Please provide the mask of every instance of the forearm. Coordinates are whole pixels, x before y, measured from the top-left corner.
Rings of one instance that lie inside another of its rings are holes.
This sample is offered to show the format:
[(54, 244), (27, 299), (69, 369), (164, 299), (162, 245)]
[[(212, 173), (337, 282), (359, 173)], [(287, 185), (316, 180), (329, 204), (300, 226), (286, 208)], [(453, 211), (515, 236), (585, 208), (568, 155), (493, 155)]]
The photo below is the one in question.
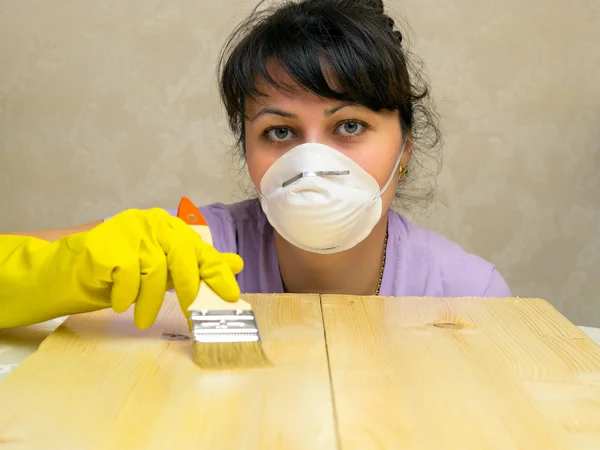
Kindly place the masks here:
[(30, 317), (33, 323), (39, 312), (35, 306), (29, 303), (30, 298), (40, 298), (40, 274), (48, 258), (45, 255), (52, 244), (36, 238), (14, 234), (9, 236), (0, 236), (0, 328), (28, 325)]
[(96, 310), (107, 306), (107, 302), (103, 299), (101, 288), (96, 292), (85, 292), (80, 279), (81, 274), (76, 268), (76, 256), (66, 248), (65, 240), (50, 242), (28, 236), (6, 235), (0, 237), (0, 329), (29, 325), (65, 315)]
[(102, 220), (92, 222), (69, 228), (58, 229), (50, 230), (30, 231), (8, 232), (0, 232), (0, 237), (2, 235), (27, 236), (36, 238), (51, 242), (55, 241), (65, 236), (90, 230), (103, 222)]

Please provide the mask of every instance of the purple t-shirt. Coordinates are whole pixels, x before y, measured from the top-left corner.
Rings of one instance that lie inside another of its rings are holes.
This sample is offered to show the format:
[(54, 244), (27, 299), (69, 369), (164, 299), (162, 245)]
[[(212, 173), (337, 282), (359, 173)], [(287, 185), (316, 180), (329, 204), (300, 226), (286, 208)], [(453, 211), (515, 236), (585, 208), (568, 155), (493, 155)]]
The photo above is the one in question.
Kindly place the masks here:
[[(380, 292), (381, 296), (482, 297), (511, 297), (511, 291), (495, 266), (479, 257), (464, 251), (461, 247), (438, 234), (411, 223), (395, 211), (390, 211), (388, 222), (388, 244), (384, 271)], [(214, 204), (199, 208), (210, 228), (214, 246), (221, 252), (238, 253), (244, 261), (244, 269), (237, 277), (242, 293), (284, 293), (274, 243), (273, 230), (257, 199), (228, 205)]]

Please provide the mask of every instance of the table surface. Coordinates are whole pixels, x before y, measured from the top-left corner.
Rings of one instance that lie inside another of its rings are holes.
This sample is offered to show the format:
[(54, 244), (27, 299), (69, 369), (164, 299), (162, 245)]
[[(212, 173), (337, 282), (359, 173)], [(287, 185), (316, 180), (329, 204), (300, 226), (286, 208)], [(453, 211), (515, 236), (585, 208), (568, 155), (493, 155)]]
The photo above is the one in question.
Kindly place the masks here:
[[(10, 374), (16, 367), (37, 350), (41, 342), (67, 318), (65, 317), (22, 328), (21, 330), (0, 330), (0, 382)], [(600, 328), (578, 326), (579, 328), (600, 346)]]
[(34, 325), (18, 329), (4, 330), (0, 329), (0, 381), (7, 377), (11, 372), (29, 356), (36, 352), (42, 341), (46, 338), (61, 324), (67, 319), (63, 317)]
[(600, 448), (600, 359), (600, 330), (574, 326), (548, 303), (538, 299), (438, 299), (295, 295), (280, 296), (258, 295), (247, 297), (257, 316), (265, 351), (272, 364), (253, 370), (216, 371), (201, 370), (192, 362), (190, 341), (169, 338), (189, 333), (175, 297), (167, 299), (155, 326), (140, 333), (133, 324), (131, 311), (120, 315), (108, 310), (71, 317), (53, 334), (61, 319), (25, 329), (0, 331), (0, 342), (10, 343), (0, 357), (11, 357), (7, 371), (19, 368), (0, 384), (0, 404), (12, 406), (0, 409), (0, 442), (6, 450), (68, 448), (148, 450), (211, 448), (279, 449), (392, 448), (420, 449), (429, 448), (503, 450), (507, 448), (582, 449)]

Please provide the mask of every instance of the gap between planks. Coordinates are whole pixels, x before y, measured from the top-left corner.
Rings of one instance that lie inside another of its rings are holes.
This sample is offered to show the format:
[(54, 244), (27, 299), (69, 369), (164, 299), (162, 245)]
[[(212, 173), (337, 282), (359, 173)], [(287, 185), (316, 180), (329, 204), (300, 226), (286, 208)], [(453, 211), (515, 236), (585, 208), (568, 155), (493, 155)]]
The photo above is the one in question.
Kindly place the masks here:
[(328, 374), (329, 378), (330, 393), (332, 409), (332, 414), (334, 425), (334, 431), (336, 438), (336, 449), (341, 450), (341, 441), (342, 441), (340, 432), (339, 421), (335, 396), (335, 391), (333, 381), (333, 377), (330, 358), (327, 335), (327, 327), (325, 321), (325, 315), (323, 311), (323, 296), (319, 294), (319, 305), (321, 313), (321, 317), (323, 326), (323, 334), (325, 350), (327, 361)]

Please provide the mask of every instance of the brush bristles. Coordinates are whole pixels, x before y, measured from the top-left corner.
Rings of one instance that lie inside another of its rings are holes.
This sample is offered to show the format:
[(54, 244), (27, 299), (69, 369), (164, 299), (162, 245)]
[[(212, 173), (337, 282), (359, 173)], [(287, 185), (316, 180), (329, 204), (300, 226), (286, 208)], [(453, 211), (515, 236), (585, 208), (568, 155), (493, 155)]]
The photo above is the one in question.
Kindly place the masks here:
[(201, 367), (205, 369), (232, 369), (261, 368), (268, 367), (272, 365), (264, 353), (261, 342), (212, 342), (208, 343), (194, 342), (194, 361)]

